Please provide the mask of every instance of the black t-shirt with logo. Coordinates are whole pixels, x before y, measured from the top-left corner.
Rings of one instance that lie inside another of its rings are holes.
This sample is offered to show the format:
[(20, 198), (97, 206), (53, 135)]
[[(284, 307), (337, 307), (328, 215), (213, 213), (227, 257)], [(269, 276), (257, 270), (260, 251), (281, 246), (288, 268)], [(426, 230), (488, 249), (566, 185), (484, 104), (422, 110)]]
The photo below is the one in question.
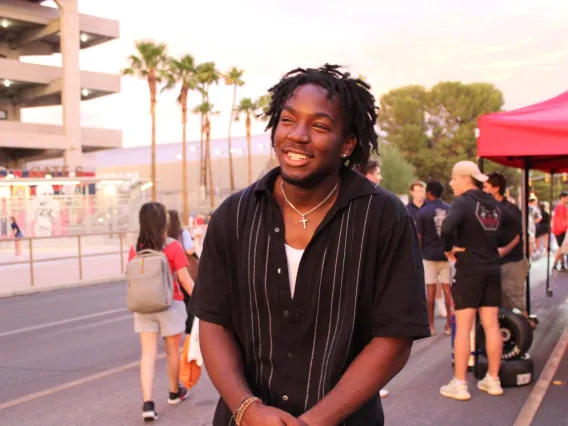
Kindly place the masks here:
[(454, 201), (442, 226), (442, 238), (445, 251), (450, 251), (454, 246), (464, 248), (465, 252), (456, 253), (456, 268), (473, 273), (499, 273), (501, 261), (497, 248), (504, 245), (501, 229), (508, 226), (511, 219), (506, 209), (490, 195), (478, 190), (469, 190)]
[(447, 260), (445, 256), (441, 235), (442, 224), (447, 217), (450, 206), (446, 203), (440, 200), (433, 200), (421, 208), (418, 212), (416, 219), (417, 232), (421, 235), (422, 243), (422, 247), (423, 259), (431, 261), (443, 261)]

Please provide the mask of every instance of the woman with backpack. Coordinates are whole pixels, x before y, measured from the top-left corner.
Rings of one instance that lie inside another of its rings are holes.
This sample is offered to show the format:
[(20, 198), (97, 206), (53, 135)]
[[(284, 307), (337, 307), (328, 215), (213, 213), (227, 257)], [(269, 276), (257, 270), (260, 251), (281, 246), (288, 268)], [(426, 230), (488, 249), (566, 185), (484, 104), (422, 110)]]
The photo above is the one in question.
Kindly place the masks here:
[[(177, 241), (167, 238), (167, 214), (164, 205), (154, 202), (148, 202), (141, 207), (139, 215), (140, 229), (136, 247), (130, 250), (129, 261), (135, 258), (137, 253), (143, 250), (161, 251), (166, 257), (173, 277), (173, 301), (167, 309), (150, 313), (134, 313), (135, 331), (140, 334), (141, 349), (142, 353), (140, 367), (141, 383), (144, 402), (143, 407), (143, 419), (148, 422), (158, 418), (152, 394), (155, 372), (155, 365), (157, 357), (159, 335), (164, 336), (170, 389), (168, 404), (175, 405), (180, 403), (187, 398), (187, 390), (179, 384), (180, 357), (179, 352), (182, 335), (185, 330), (187, 315), (181, 286), (191, 295), (194, 283), (190, 277), (187, 270), (188, 261), (181, 244)], [(145, 267), (141, 261), (141, 268)]]

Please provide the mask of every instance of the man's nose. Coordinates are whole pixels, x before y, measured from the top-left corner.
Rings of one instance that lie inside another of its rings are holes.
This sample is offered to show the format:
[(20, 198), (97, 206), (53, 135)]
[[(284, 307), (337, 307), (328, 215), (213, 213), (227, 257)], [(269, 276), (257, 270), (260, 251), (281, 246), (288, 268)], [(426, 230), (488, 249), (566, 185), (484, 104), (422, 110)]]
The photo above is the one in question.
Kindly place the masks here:
[(296, 143), (306, 143), (310, 141), (309, 135), (308, 134), (304, 127), (300, 125), (298, 125), (289, 133), (288, 138), (292, 141)]

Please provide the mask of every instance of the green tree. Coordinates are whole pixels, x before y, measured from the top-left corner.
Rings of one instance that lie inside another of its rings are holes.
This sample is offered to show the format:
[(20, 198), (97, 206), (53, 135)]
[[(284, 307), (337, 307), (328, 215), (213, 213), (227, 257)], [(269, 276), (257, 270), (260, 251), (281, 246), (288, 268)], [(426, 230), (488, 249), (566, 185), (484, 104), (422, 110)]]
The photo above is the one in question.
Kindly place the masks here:
[(157, 93), (159, 85), (164, 81), (167, 75), (167, 65), (168, 61), (167, 46), (163, 43), (157, 44), (151, 41), (136, 41), (136, 54), (128, 56), (129, 66), (121, 71), (124, 76), (136, 76), (146, 80), (148, 84), (150, 93), (151, 113), (152, 128), (151, 132), (151, 177), (152, 187), (151, 192), (152, 200), (156, 202), (157, 196), (156, 173), (156, 113)]
[(249, 98), (243, 98), (240, 102), (235, 111), (235, 120), (239, 120), (240, 115), (245, 115), (245, 123), (247, 143), (247, 154), (248, 176), (248, 185), (252, 184), (252, 164), (251, 141), (251, 126), (252, 122), (251, 118), (254, 113), (258, 110), (258, 105)]
[(418, 85), (406, 86), (392, 90), (381, 97), (380, 103), (379, 122), (382, 131), (386, 132), (386, 140), (400, 149), (402, 154), (416, 169), (417, 176), (424, 181), (436, 179), (447, 183), (451, 175), (451, 168), (456, 161), (467, 159), (476, 161), (476, 144), (475, 131), (478, 117), (483, 114), (500, 111), (504, 102), (502, 93), (492, 85), (485, 83), (464, 84), (460, 82), (440, 82), (430, 90)]
[(228, 132), (228, 148), (229, 164), (230, 186), (231, 191), (235, 190), (234, 177), (233, 160), (232, 153), (231, 132), (232, 124), (234, 120), (236, 101), (237, 87), (245, 85), (245, 83), (242, 77), (244, 73), (244, 70), (240, 70), (233, 66), (224, 76), (225, 84), (233, 88), (233, 97), (231, 109), (229, 125)]
[(188, 174), (187, 151), (187, 131), (186, 133), (187, 121), (188, 95), (190, 90), (195, 90), (197, 86), (195, 63), (194, 58), (190, 55), (184, 55), (179, 59), (171, 58), (168, 62), (168, 68), (167, 83), (162, 90), (168, 90), (180, 84), (180, 92), (177, 100), (181, 106), (182, 114), (182, 175), (183, 223), (187, 224), (189, 216)]
[(396, 194), (406, 194), (410, 185), (415, 178), (415, 169), (404, 157), (400, 151), (396, 146), (386, 144), (381, 146), (381, 154), (380, 158), (374, 158), (380, 162), (382, 179), (381, 186)]

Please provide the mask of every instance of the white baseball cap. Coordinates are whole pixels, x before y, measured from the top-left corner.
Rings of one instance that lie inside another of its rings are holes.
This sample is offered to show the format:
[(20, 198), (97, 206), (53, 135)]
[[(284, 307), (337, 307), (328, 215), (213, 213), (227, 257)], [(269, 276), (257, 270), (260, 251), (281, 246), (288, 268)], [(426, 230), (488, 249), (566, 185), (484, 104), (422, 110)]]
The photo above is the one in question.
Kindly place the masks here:
[(484, 182), (488, 180), (488, 176), (482, 173), (481, 172), (477, 164), (471, 161), (461, 161), (456, 163), (453, 168), (452, 173), (456, 175), (467, 176), (471, 176), (476, 180), (480, 182)]

